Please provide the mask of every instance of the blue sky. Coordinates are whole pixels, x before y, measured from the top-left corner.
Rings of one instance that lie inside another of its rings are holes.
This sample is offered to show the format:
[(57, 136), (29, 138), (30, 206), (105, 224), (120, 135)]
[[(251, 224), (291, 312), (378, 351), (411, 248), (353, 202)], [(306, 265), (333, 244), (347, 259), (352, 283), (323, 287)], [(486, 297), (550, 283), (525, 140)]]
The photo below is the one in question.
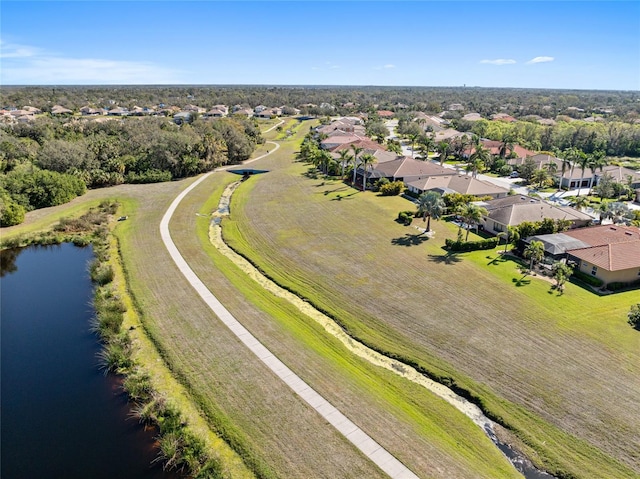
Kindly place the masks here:
[(0, 6), (0, 84), (256, 84), (305, 85), (474, 86), (501, 87), (640, 90), (640, 1), (501, 2), (497, 1), (339, 1), (234, 1), (184, 1), (36, 2), (3, 0)]

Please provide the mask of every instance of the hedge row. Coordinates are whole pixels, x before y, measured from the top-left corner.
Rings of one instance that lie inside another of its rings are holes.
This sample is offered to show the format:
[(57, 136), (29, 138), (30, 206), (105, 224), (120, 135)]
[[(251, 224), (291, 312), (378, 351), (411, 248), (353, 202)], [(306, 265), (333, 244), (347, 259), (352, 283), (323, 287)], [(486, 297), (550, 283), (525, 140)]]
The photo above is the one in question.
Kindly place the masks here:
[(461, 252), (466, 252), (480, 250), (486, 250), (495, 248), (498, 246), (500, 239), (498, 238), (489, 238), (489, 239), (474, 241), (456, 241), (449, 239), (445, 239), (445, 244), (446, 248), (452, 251)]

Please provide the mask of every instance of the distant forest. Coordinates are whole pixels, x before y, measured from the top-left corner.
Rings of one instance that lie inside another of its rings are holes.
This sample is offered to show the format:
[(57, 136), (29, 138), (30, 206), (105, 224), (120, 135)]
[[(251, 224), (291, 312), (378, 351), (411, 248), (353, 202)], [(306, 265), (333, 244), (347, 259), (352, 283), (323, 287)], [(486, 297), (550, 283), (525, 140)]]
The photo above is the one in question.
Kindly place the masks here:
[(217, 104), (255, 106), (259, 105), (299, 107), (312, 104), (317, 106), (301, 108), (303, 113), (322, 114), (344, 114), (369, 111), (375, 109), (421, 111), (435, 113), (447, 110), (449, 105), (455, 103), (461, 104), (466, 112), (476, 112), (485, 117), (494, 113), (503, 112), (517, 117), (536, 115), (546, 118), (554, 118), (571, 107), (585, 111), (568, 112), (573, 118), (587, 117), (593, 112), (614, 116), (618, 120), (631, 122), (640, 118), (640, 91), (601, 91), (488, 88), (468, 87), (390, 87), (368, 86), (359, 87), (317, 86), (168, 86), (76, 86), (18, 87), (4, 86), (0, 92), (0, 107), (32, 105), (46, 111), (56, 104), (75, 110), (87, 105), (110, 108), (114, 105), (130, 108), (136, 105), (149, 106), (161, 104), (181, 106), (192, 103), (208, 109)]

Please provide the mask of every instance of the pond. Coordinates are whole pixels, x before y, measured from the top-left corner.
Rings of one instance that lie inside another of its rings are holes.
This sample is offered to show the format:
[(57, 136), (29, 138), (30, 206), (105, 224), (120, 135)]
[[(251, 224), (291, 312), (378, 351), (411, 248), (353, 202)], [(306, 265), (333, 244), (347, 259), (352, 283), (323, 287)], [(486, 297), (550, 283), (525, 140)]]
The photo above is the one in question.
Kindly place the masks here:
[(103, 374), (98, 365), (99, 340), (91, 330), (93, 288), (87, 268), (92, 258), (92, 248), (80, 248), (67, 244), (47, 247), (34, 247), (0, 252), (1, 268), (1, 407), (2, 414), (1, 445), (2, 478), (6, 479), (55, 478), (75, 479), (104, 478), (168, 479), (178, 476), (163, 471), (160, 464), (151, 462), (157, 457), (154, 430), (145, 430), (132, 415), (118, 377)]

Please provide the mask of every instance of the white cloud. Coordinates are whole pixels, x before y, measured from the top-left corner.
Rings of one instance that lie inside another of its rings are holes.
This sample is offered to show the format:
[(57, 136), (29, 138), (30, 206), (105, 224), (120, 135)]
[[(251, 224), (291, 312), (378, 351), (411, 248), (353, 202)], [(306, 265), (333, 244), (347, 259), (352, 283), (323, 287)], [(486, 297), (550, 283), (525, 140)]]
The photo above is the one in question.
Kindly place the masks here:
[(510, 59), (495, 59), (493, 60), (485, 59), (480, 61), (481, 64), (489, 64), (498, 65), (513, 64), (517, 63), (516, 60)]
[(554, 61), (555, 59), (554, 57), (546, 56), (538, 56), (525, 63), (530, 64), (532, 64), (550, 62)]
[(394, 69), (397, 67), (393, 64), (384, 64), (386, 65), (378, 66), (374, 67), (374, 70)]
[(12, 44), (0, 40), (0, 58), (18, 58), (31, 57), (39, 53), (39, 49), (32, 47), (24, 45)]
[(94, 58), (69, 58), (51, 54), (35, 47), (7, 44), (0, 41), (2, 49), (1, 55), (4, 60), (1, 75), (1, 84), (154, 84), (185, 83), (186, 73), (156, 65), (150, 62), (117, 60)]

